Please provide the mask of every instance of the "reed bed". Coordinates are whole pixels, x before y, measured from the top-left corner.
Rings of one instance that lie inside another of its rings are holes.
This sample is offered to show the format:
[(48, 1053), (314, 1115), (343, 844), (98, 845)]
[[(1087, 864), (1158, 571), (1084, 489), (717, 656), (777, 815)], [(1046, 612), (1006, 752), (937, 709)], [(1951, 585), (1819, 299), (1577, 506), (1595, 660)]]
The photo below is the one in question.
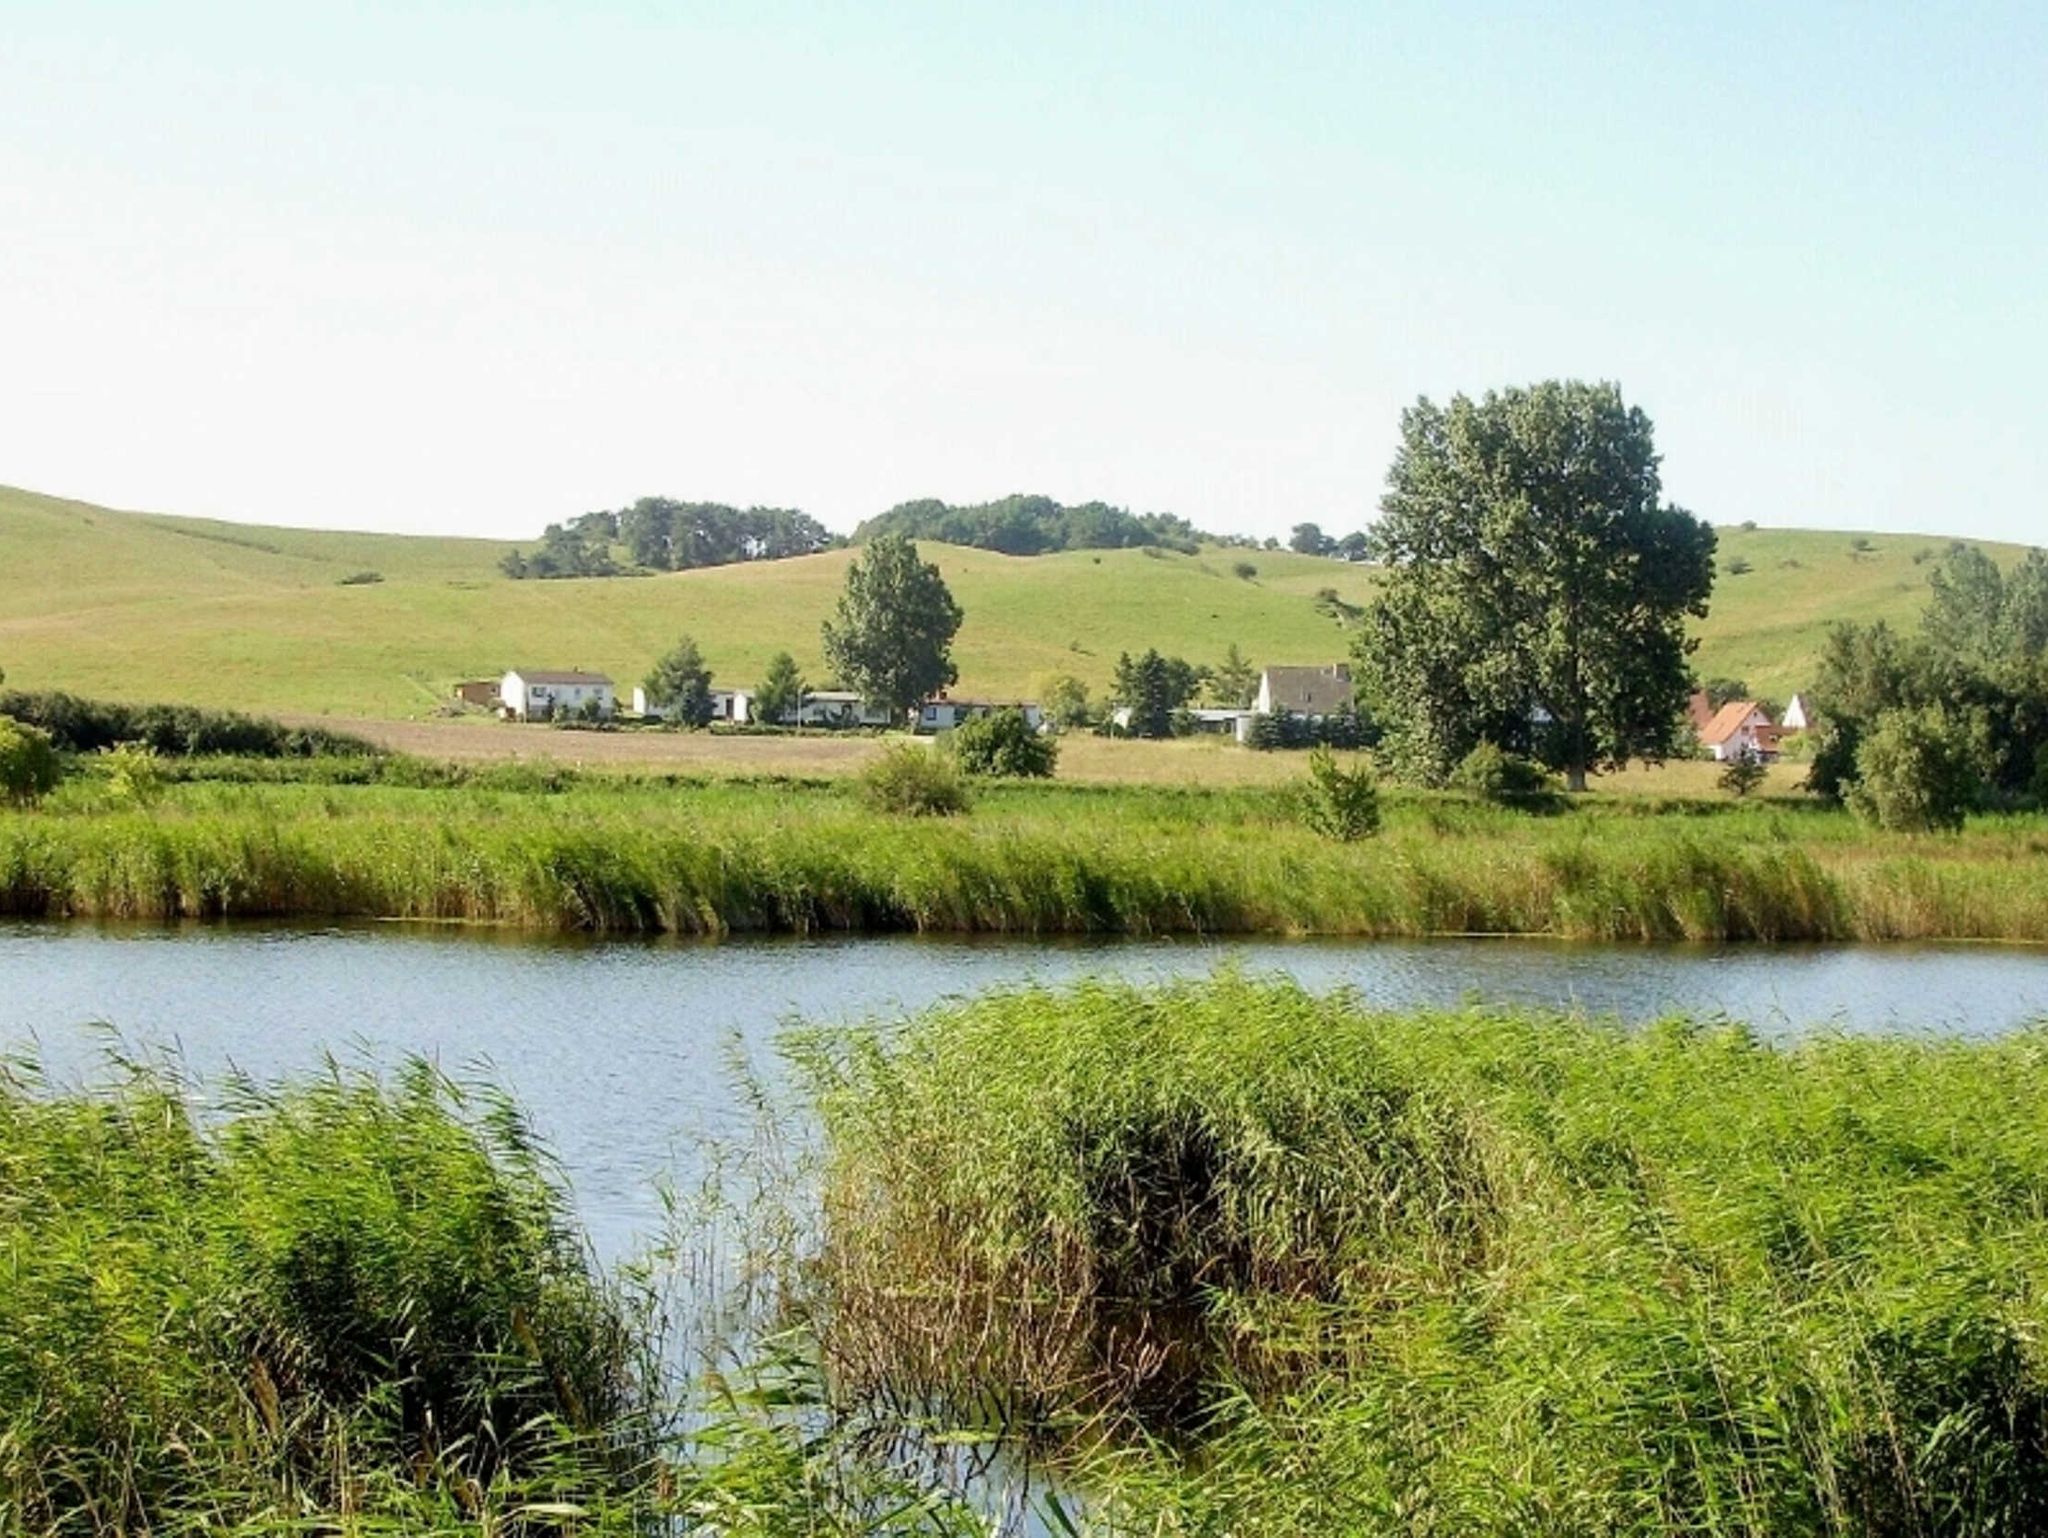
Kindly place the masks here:
[(133, 1068), (109, 1094), (55, 1094), (17, 1074), (0, 1077), (0, 1532), (50, 1534), (330, 1531), (558, 1531), (572, 1507), (597, 1531), (630, 1531), (652, 1431), (645, 1318), (589, 1261), (546, 1166), (510, 1105), (464, 1091), (418, 1064), (389, 1086), (340, 1073), (283, 1091), (236, 1085), (203, 1123), (188, 1087), (161, 1069)]
[(923, 1415), (995, 1422), (1055, 1449), (1096, 1530), (1154, 1533), (1985, 1535), (2048, 1531), (2048, 1039), (2038, 1032), (1996, 1042), (1831, 1039), (1772, 1049), (1738, 1027), (1673, 1024), (1634, 1034), (1577, 1020), (1484, 1011), (1394, 1016), (1227, 974), (1205, 984), (1007, 992), (925, 1014), (892, 1034), (812, 1036), (797, 1045), (825, 1127), (824, 1234), (806, 1305), (840, 1391)]
[(439, 785), (183, 782), (150, 807), (123, 807), (67, 790), (38, 811), (0, 812), (0, 915), (96, 918), (384, 918), (614, 933), (902, 931), (1074, 934), (1257, 933), (1392, 936), (1481, 933), (1624, 941), (1769, 941), (1935, 939), (2048, 941), (2048, 819), (1984, 819), (1963, 835), (1908, 838), (1870, 833), (1839, 812), (1678, 805), (1653, 812), (1615, 801), (1542, 818), (1434, 797), (1390, 797), (1382, 835), (1350, 846), (1326, 842), (1298, 825), (1282, 792), (999, 787), (967, 818), (919, 821), (867, 812), (844, 790), (825, 786), (673, 784), (546, 777)]

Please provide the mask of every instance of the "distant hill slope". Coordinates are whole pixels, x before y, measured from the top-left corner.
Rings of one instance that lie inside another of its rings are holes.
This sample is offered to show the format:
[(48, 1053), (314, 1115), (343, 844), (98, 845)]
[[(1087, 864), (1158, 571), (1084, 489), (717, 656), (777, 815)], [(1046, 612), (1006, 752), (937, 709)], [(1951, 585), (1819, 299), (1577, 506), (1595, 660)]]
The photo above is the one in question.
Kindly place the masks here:
[[(851, 551), (639, 578), (510, 582), (496, 568), (514, 542), (293, 530), (121, 512), (0, 488), (0, 662), (13, 686), (264, 710), (407, 717), (433, 709), (456, 678), (494, 676), (510, 665), (601, 668), (628, 688), (680, 632), (694, 633), (721, 681), (754, 682), (775, 650), (790, 649), (814, 681), (824, 678), (817, 633), (836, 597)], [(1349, 637), (1314, 601), (1324, 587), (1355, 605), (1371, 594), (1370, 569), (1283, 552), (1206, 549), (1193, 556), (1149, 550), (1079, 551), (1026, 558), (927, 544), (968, 616), (956, 649), (965, 694), (1028, 695), (1047, 672), (1070, 671), (1100, 689), (1120, 651), (1149, 647), (1212, 662), (1233, 642), (1256, 662), (1311, 662), (1343, 657)], [(1870, 535), (1871, 553), (1853, 554), (1850, 534), (1722, 529), (1721, 566), (1741, 557), (1752, 570), (1720, 579), (1698, 660), (1702, 673), (1745, 677), (1755, 689), (1782, 696), (1805, 684), (1826, 622), (1840, 618), (1911, 623), (1925, 596), (1927, 564), (1946, 542), (1936, 537)], [(343, 586), (343, 579), (368, 571), (382, 581)], [(1252, 581), (1232, 574), (1240, 560), (1258, 567)]]

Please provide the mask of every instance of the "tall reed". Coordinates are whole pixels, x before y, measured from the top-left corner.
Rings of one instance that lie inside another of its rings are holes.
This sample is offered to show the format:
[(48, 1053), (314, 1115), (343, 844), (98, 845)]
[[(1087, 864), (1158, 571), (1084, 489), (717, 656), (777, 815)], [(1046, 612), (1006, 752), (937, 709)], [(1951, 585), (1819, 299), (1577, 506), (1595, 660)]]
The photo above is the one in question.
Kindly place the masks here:
[(1099, 1522), (1134, 1532), (2016, 1534), (2048, 1528), (2048, 1041), (2039, 1033), (1993, 1043), (1837, 1039), (1771, 1049), (1738, 1028), (1672, 1024), (1635, 1035), (1582, 1021), (1480, 1011), (1394, 1016), (1227, 974), (1203, 985), (1012, 992), (934, 1011), (888, 1037), (830, 1034), (799, 1045), (827, 1133), (826, 1232), (809, 1309), (840, 1384), (929, 1414), (988, 1415), (1070, 1447)]
[(281, 1092), (240, 1085), (215, 1123), (195, 1120), (186, 1087), (160, 1070), (138, 1069), (107, 1096), (51, 1095), (19, 1077), (0, 1078), (0, 1531), (39, 1533), (280, 1531), (310, 1520), (421, 1530), (539, 1519), (552, 1503), (630, 1516), (651, 1434), (646, 1320), (592, 1265), (517, 1114), (501, 1100), (478, 1101), (418, 1064), (389, 1087), (343, 1073)]
[(1906, 839), (1863, 831), (1844, 814), (1819, 811), (1646, 816), (1610, 807), (1542, 818), (1439, 799), (1388, 799), (1383, 834), (1355, 845), (1334, 844), (1295, 826), (1284, 796), (991, 788), (973, 815), (946, 819), (889, 817), (862, 809), (845, 790), (772, 786), (653, 786), (577, 781), (558, 791), (376, 785), (185, 783), (144, 809), (67, 790), (40, 812), (0, 812), (0, 915), (129, 918), (376, 917), (625, 933), (911, 930), (1043, 934), (1257, 933), (1406, 936), (1480, 932), (1626, 941), (1769, 941), (1871, 939), (2048, 939), (2048, 824), (2039, 818), (1988, 819), (1960, 837)]

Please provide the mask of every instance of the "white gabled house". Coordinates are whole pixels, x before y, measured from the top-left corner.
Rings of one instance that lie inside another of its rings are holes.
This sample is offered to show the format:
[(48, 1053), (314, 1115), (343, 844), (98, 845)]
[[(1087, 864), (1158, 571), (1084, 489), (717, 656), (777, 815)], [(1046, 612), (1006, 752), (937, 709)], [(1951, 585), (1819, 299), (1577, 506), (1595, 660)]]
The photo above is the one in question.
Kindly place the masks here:
[(1812, 715), (1810, 707), (1803, 694), (1795, 693), (1786, 708), (1779, 724), (1784, 732), (1796, 732), (1808, 730), (1812, 724)]
[(599, 717), (608, 719), (617, 711), (613, 681), (605, 675), (574, 670), (515, 669), (507, 672), (499, 685), (500, 711), (509, 719), (533, 722), (580, 715), (593, 710)]
[(1284, 666), (1264, 668), (1252, 709), (1255, 714), (1288, 714), (1320, 719), (1336, 713), (1352, 704), (1353, 689), (1349, 665), (1340, 663), (1321, 666)]
[(1780, 730), (1761, 707), (1752, 701), (1738, 700), (1723, 705), (1699, 732), (1700, 741), (1715, 761), (1727, 761), (1747, 754), (1770, 762), (1778, 757)]

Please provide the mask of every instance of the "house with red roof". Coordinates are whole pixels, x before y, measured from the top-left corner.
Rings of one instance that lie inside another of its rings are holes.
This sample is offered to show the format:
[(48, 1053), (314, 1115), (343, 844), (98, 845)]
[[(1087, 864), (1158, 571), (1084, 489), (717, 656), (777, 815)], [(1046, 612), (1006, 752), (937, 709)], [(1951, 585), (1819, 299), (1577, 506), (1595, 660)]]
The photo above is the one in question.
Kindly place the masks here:
[(1775, 761), (1779, 752), (1780, 730), (1763, 708), (1754, 701), (1738, 700), (1723, 705), (1698, 732), (1701, 743), (1713, 759), (1721, 762), (1751, 754), (1763, 761)]

